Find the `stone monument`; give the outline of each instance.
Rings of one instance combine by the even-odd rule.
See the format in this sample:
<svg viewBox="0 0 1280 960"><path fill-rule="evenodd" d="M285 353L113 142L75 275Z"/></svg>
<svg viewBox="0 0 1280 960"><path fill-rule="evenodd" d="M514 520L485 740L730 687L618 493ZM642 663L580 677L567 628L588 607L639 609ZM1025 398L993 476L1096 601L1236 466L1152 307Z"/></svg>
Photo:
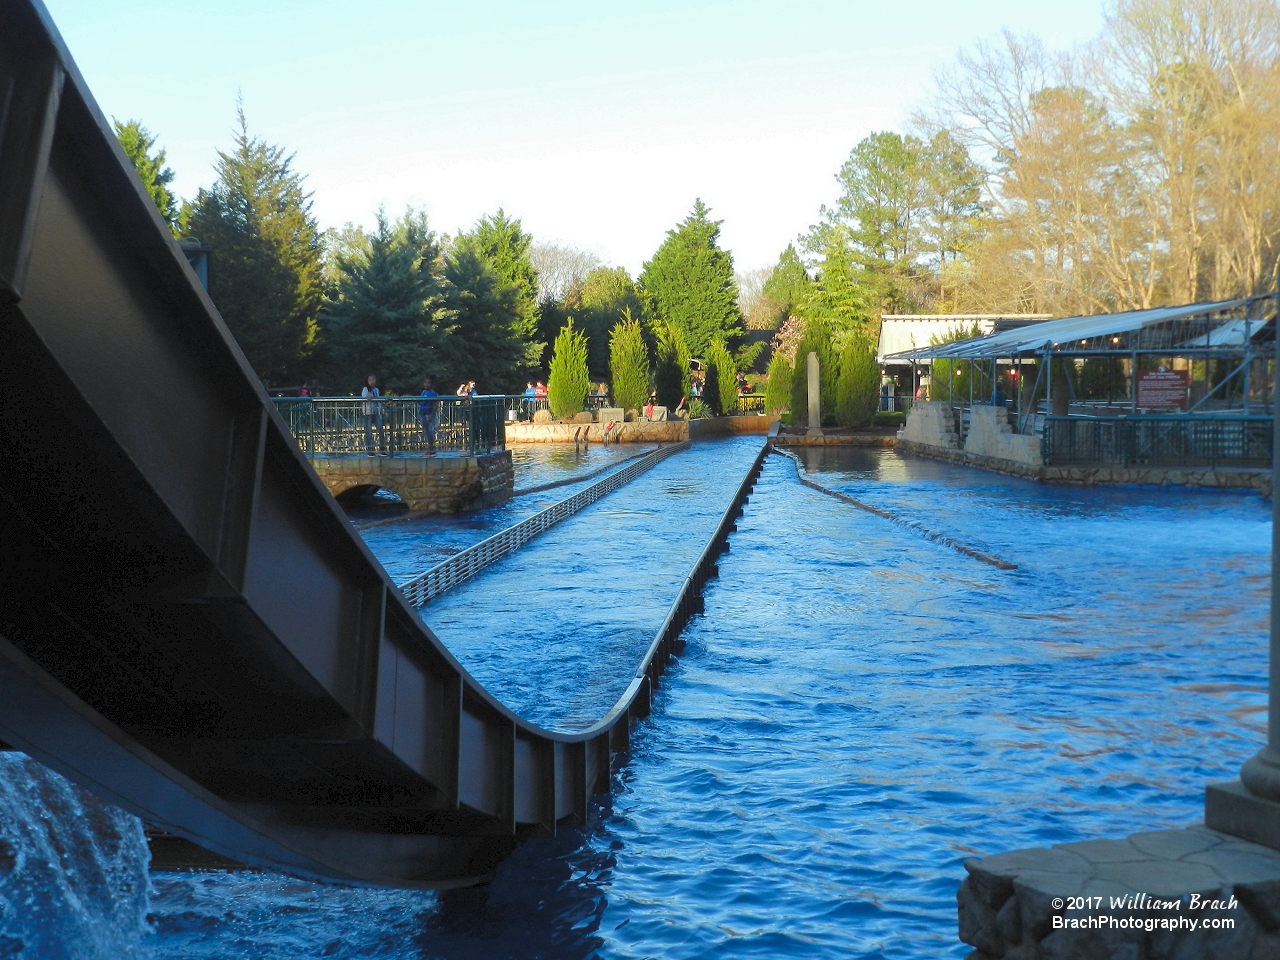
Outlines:
<svg viewBox="0 0 1280 960"><path fill-rule="evenodd" d="M824 436L821 426L820 375L819 361L815 352L809 352L807 358L808 430L805 436L812 437L820 437Z"/></svg>

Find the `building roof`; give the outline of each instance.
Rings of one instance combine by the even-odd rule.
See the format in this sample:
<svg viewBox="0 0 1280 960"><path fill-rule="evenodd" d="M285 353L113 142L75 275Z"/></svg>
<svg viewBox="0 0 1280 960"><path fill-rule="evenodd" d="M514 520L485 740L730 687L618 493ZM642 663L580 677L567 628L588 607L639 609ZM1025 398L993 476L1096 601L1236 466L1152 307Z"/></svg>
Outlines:
<svg viewBox="0 0 1280 960"><path fill-rule="evenodd" d="M929 345L931 340L939 340L976 327L985 335L1010 327L1021 326L1046 320L1049 315L1027 314L937 314L893 315L882 315L877 360L912 352Z"/></svg>
<svg viewBox="0 0 1280 960"><path fill-rule="evenodd" d="M1060 354L1117 353L1191 350L1195 351L1243 348L1247 326L1251 341L1271 320L1239 312L1271 296L1067 318L988 333L984 336L938 344L915 342L896 351L883 351L883 359L904 360L944 358L978 359L1009 358L1050 352Z"/></svg>

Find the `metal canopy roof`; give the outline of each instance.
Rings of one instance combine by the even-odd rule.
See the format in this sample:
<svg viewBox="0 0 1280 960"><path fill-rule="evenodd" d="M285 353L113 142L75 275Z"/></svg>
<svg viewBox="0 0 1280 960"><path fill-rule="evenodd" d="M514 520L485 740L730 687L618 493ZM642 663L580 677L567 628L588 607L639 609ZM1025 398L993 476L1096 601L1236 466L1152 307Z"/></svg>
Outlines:
<svg viewBox="0 0 1280 960"><path fill-rule="evenodd" d="M1220 347L1243 344L1242 317L1210 319L1212 315L1248 306L1263 297L1251 297L1225 301L1067 318L1039 323L969 339L920 347L890 355L884 359L986 358L1011 357L1048 352L1073 352L1058 348L1104 338L1123 337L1127 342L1121 349L1164 349ZM1132 337L1172 322L1203 317L1196 330L1185 323L1174 341L1165 336L1138 338L1150 342L1140 343ZM1257 318L1253 322L1258 330L1271 321ZM1082 352L1099 352L1096 348Z"/></svg>

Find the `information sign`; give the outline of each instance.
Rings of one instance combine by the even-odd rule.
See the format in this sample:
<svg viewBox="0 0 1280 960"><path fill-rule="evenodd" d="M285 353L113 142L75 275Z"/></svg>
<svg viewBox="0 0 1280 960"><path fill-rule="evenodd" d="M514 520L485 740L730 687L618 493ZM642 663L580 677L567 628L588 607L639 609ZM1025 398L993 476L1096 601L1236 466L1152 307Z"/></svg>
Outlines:
<svg viewBox="0 0 1280 960"><path fill-rule="evenodd" d="M1139 375L1137 390L1137 407L1142 408L1180 409L1186 405L1190 381L1190 371L1157 370L1144 372Z"/></svg>

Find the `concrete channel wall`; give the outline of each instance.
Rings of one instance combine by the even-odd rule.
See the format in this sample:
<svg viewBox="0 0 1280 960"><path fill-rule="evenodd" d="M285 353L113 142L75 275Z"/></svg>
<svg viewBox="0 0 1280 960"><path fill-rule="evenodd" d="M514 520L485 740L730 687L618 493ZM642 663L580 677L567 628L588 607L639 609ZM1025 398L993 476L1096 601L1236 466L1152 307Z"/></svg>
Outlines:
<svg viewBox="0 0 1280 960"><path fill-rule="evenodd" d="M636 421L616 425L612 438L615 442L632 443L677 442L685 440L748 434L768 435L770 424L776 421L764 416L735 416L694 420ZM571 443L586 426L588 442L603 442L606 423L596 422L588 424L558 423L508 422L506 426L506 444L537 443Z"/></svg>
<svg viewBox="0 0 1280 960"><path fill-rule="evenodd" d="M419 456L365 457L313 457L310 462L330 493L336 496L355 491L370 492L375 489L383 489L395 494L413 511L448 513L494 505L510 499L514 489L514 471L510 451L504 450L472 457L443 455L428 457Z"/></svg>

